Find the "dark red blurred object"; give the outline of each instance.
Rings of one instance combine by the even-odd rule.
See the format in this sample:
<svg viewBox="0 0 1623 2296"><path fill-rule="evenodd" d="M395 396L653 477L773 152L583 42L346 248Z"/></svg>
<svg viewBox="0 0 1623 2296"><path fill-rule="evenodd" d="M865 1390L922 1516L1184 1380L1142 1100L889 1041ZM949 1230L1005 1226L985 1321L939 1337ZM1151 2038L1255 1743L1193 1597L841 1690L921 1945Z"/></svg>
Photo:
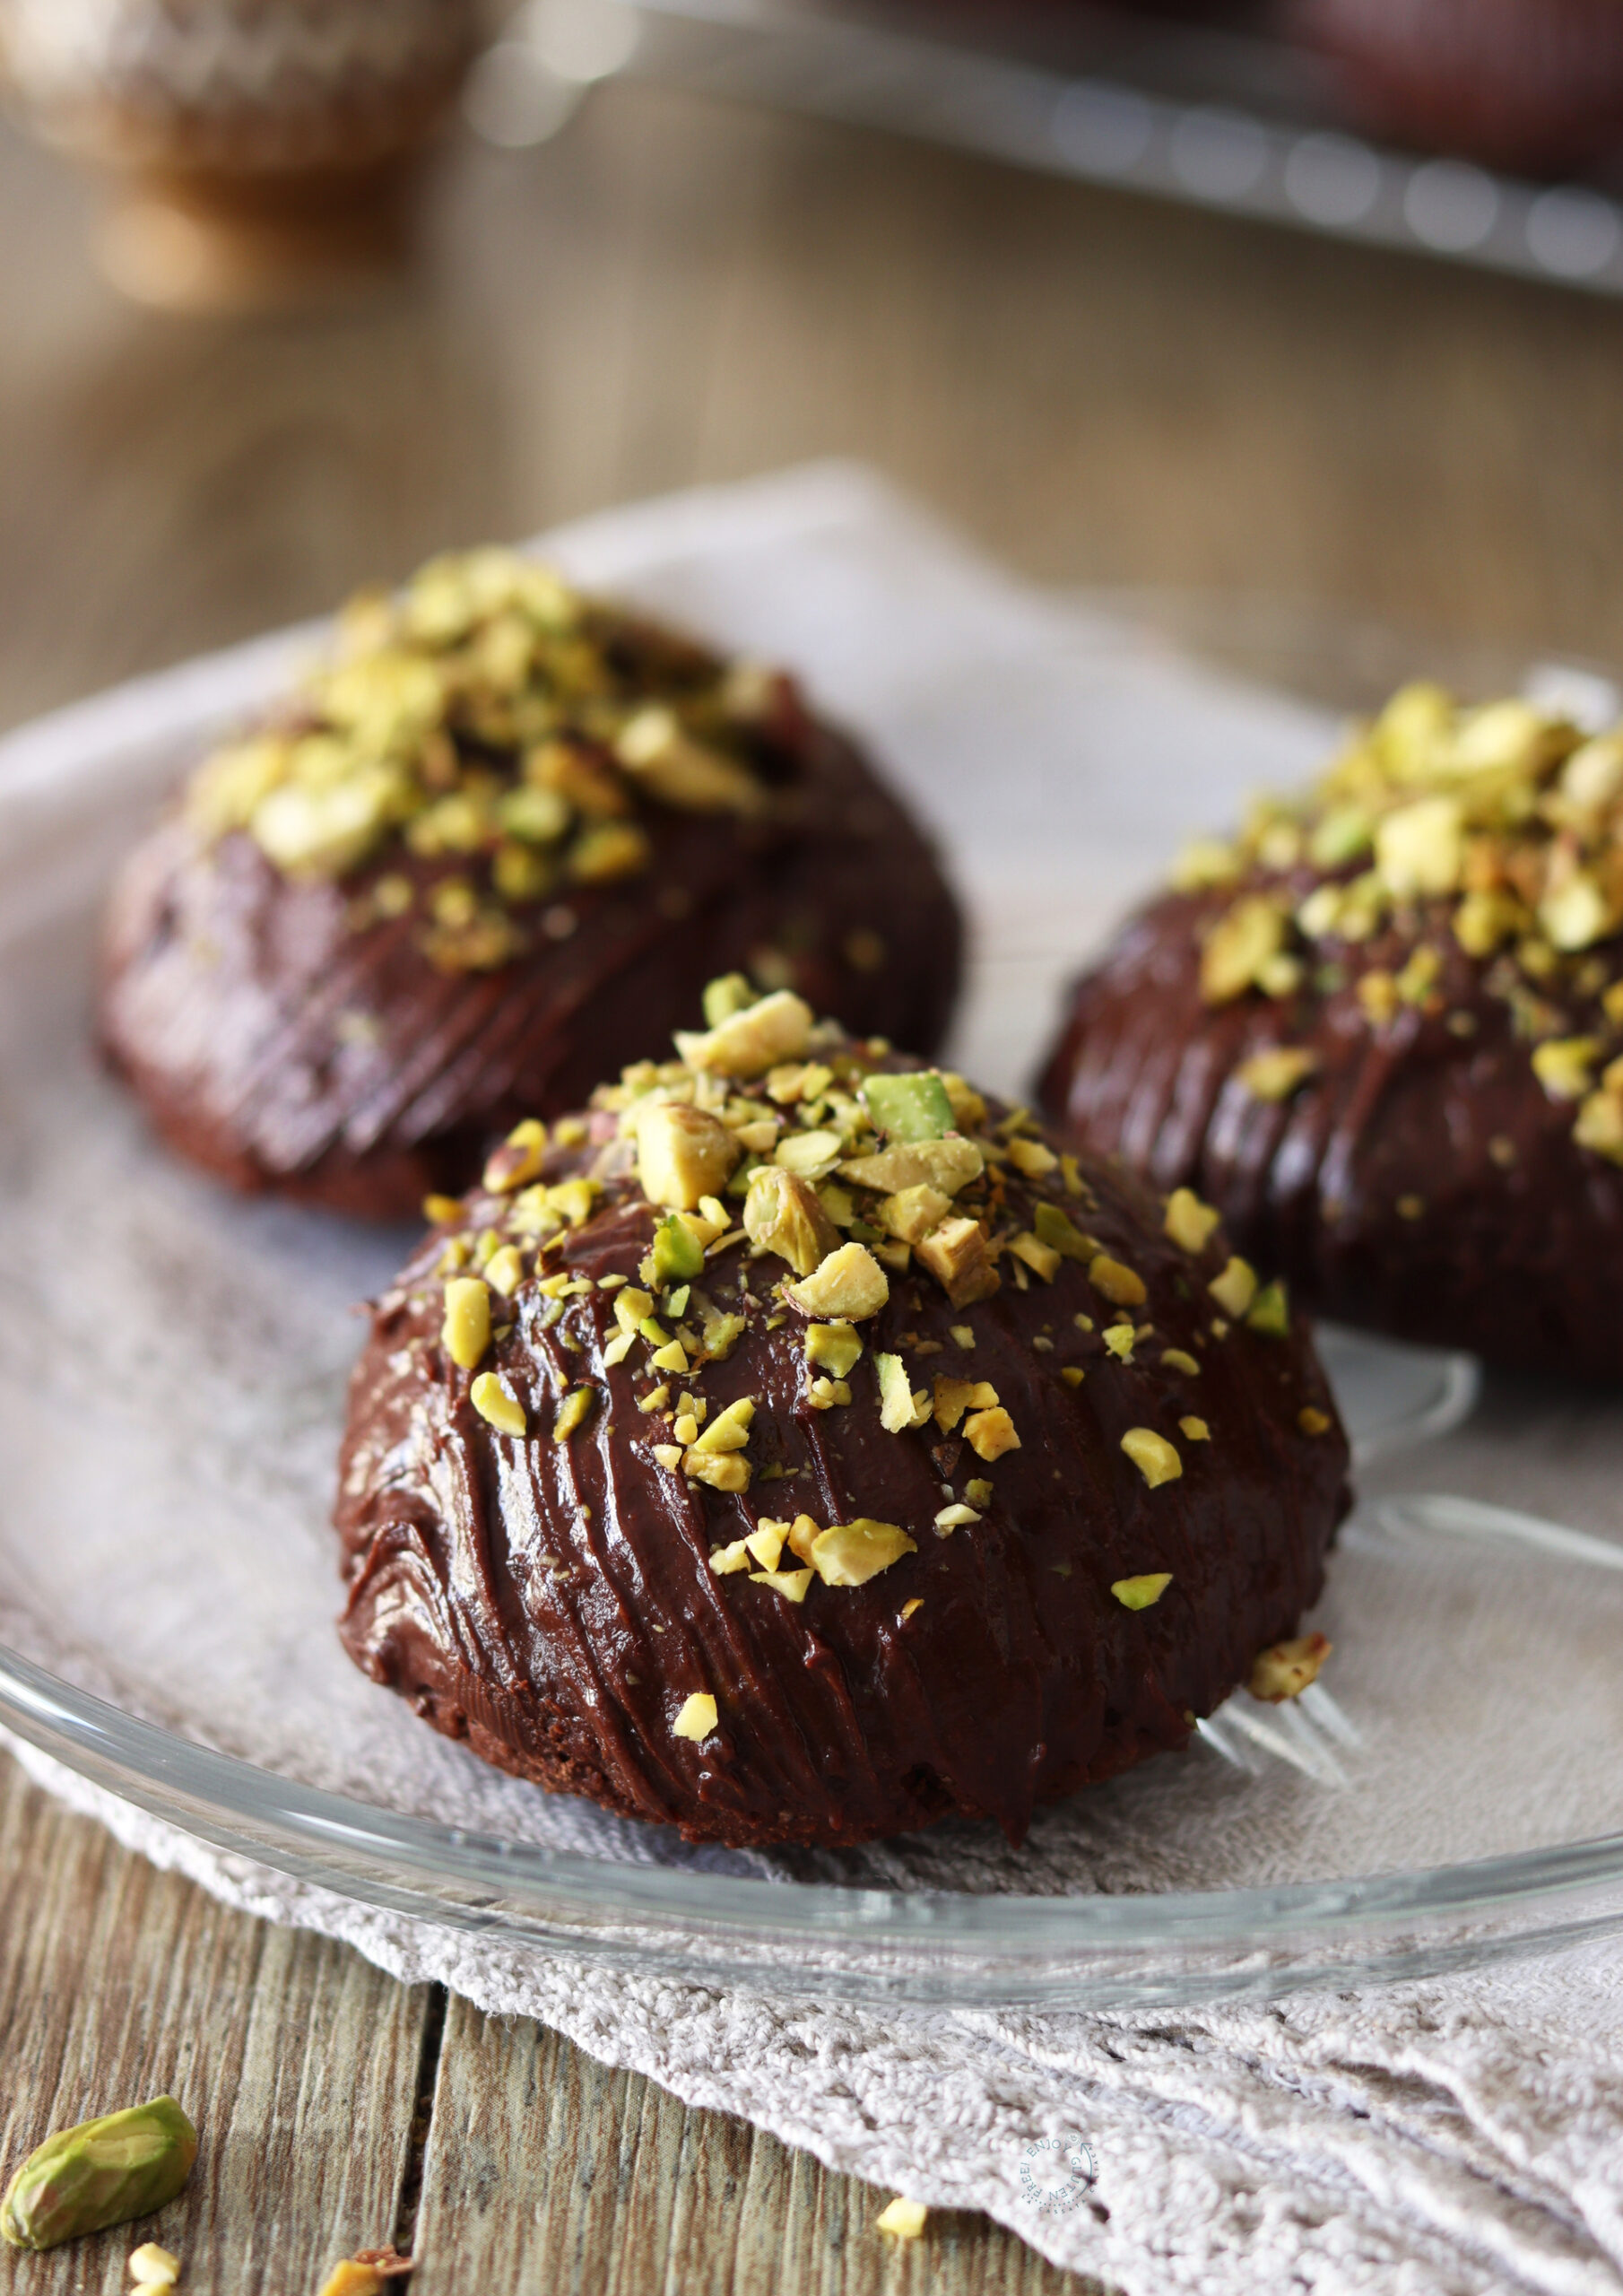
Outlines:
<svg viewBox="0 0 1623 2296"><path fill-rule="evenodd" d="M1570 171L1593 161L1623 141L1623 0L1290 0L1289 19L1296 37L1330 57L1362 123L1373 131L1424 148L1456 153L1504 168L1540 173Z"/></svg>

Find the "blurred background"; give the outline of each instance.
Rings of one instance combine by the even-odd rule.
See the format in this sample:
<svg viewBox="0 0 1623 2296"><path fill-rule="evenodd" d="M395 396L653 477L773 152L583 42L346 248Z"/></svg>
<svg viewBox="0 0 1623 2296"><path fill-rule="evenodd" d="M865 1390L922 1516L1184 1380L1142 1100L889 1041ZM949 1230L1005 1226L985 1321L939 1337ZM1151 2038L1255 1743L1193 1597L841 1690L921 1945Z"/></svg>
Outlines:
<svg viewBox="0 0 1623 2296"><path fill-rule="evenodd" d="M0 725L146 667L314 612L447 544L523 534L611 501L831 454L866 457L1016 566L1050 582L1113 589L1201 637L1394 628L1453 663L1476 652L1623 661L1623 10L1615 0L1309 0L1107 8L1065 0L754 5L751 0L539 0L516 12L463 0L0 0L6 105L0 147Z"/></svg>

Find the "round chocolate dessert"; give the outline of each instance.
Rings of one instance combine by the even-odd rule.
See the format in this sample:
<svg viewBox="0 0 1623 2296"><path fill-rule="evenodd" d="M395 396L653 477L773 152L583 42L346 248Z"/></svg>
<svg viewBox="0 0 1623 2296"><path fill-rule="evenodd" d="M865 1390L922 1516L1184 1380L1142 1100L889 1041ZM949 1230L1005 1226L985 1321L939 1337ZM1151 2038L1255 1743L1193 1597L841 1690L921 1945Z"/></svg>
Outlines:
<svg viewBox="0 0 1623 2296"><path fill-rule="evenodd" d="M397 598L363 597L343 618L335 657L265 721L207 760L121 875L108 917L101 1027L105 1047L173 1146L228 1180L380 1218L414 1213L425 1192L458 1181L520 1117L560 1113L692 1013L704 981L737 967L765 987L794 987L858 1029L933 1048L956 995L961 938L957 911L925 839L849 741L810 714L789 677L735 661L570 589L542 565L491 549L429 564Z"/></svg>
<svg viewBox="0 0 1623 2296"><path fill-rule="evenodd" d="M1304 796L1259 803L1237 840L1189 847L1169 891L1128 924L1100 963L1077 983L1040 1091L1049 1112L1096 1151L1120 1157L1159 1187L1193 1187L1220 1209L1239 1250L1288 1278L1311 1309L1403 1337L1462 1346L1496 1362L1615 1381L1623 1372L1623 733L1587 740L1565 719L1518 699L1464 709L1435 686L1404 689Z"/></svg>
<svg viewBox="0 0 1623 2296"><path fill-rule="evenodd" d="M630 1068L577 1118L519 1126L381 1299L352 1388L336 1515L349 1591L341 1632L358 1665L487 1760L544 1787L729 1845L852 1844L957 1814L994 1819L1018 1841L1037 1805L1174 1747L1241 1682L1274 1699L1303 1688L1328 1646L1294 1635L1347 1502L1347 1447L1306 1329L1221 1239L1215 1213L1185 1190L1162 1203L1111 1168L1055 1149L1027 1115L824 1024L790 991L759 999L742 978L711 985L705 1032L679 1037L680 1061Z"/></svg>

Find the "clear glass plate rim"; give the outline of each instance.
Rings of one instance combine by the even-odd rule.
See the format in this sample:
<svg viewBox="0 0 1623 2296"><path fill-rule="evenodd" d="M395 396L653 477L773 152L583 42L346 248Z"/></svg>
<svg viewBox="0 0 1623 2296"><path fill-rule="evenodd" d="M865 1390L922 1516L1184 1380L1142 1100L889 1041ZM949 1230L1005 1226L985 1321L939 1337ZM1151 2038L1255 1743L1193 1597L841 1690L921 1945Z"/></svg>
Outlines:
<svg viewBox="0 0 1623 2296"><path fill-rule="evenodd" d="M632 1865L612 1868L614 1915L662 1918L720 1933L822 1935L874 1946L928 1944L939 1956L1060 1948L1129 1951L1201 1943L1256 1945L1435 1918L1523 1909L1623 1880L1623 1833L1454 1865L1265 1888L1067 1897L890 1892L872 1888L794 1883ZM324 1866L339 1851L390 1873L386 1895L427 1921L458 1919L457 1900L434 1894L432 1882L489 1892L479 1909L485 1918L602 1915L606 1875L603 1862L575 1853L480 1836L305 1786L163 1729L62 1681L15 1651L0 1645L0 1725L82 1778L186 1832L274 1868L352 1892L357 1874Z"/></svg>

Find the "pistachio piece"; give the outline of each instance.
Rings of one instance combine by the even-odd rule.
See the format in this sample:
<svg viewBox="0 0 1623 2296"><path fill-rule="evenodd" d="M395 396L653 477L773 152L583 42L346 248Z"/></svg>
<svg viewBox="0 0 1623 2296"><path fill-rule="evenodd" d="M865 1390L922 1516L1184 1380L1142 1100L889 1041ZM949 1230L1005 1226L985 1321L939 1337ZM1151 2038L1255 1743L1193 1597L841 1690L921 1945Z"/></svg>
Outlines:
<svg viewBox="0 0 1623 2296"><path fill-rule="evenodd" d="M921 1183L884 1198L878 1207L878 1219L888 1233L909 1244L916 1244L937 1227L950 1210L950 1198L929 1183Z"/></svg>
<svg viewBox="0 0 1623 2296"><path fill-rule="evenodd" d="M1531 1057L1533 1073L1551 1100L1580 1100L1590 1091L1593 1068L1604 1048L1599 1040L1589 1036L1550 1039L1535 1047Z"/></svg>
<svg viewBox="0 0 1623 2296"><path fill-rule="evenodd" d="M995 1407L1000 1400L996 1389L989 1382L958 1380L938 1373L933 1383L933 1414L942 1433L950 1434L967 1411Z"/></svg>
<svg viewBox="0 0 1623 2296"><path fill-rule="evenodd" d="M928 1392L912 1390L902 1357L882 1352L875 1356L881 1397L881 1423L887 1431L902 1432L922 1425L931 1417L931 1399Z"/></svg>
<svg viewBox="0 0 1623 2296"><path fill-rule="evenodd" d="M496 1375L487 1371L477 1376L472 1383L470 1399L475 1411L499 1432L516 1438L522 1438L526 1431L526 1416L523 1405L508 1393Z"/></svg>
<svg viewBox="0 0 1623 2296"><path fill-rule="evenodd" d="M1096 1243L1081 1231L1063 1209L1045 1200L1037 1203L1033 1215L1033 1226L1037 1239L1046 1247L1061 1257L1085 1263L1093 1257L1098 1248Z"/></svg>
<svg viewBox="0 0 1623 2296"><path fill-rule="evenodd" d="M675 1041L683 1061L692 1068L723 1076L751 1079L779 1064L803 1057L815 1020L810 1006L790 990L781 989L732 1014L702 1034L678 1032Z"/></svg>
<svg viewBox="0 0 1623 2296"><path fill-rule="evenodd" d="M955 1135L937 1140L897 1144L871 1155L847 1160L839 1168L842 1177L864 1188L889 1196L922 1185L930 1185L950 1197L978 1177L985 1167L982 1153L974 1144Z"/></svg>
<svg viewBox="0 0 1623 2296"><path fill-rule="evenodd" d="M717 1728L718 1712L716 1698L708 1693L693 1692L685 1700L672 1724L673 1735L699 1744Z"/></svg>
<svg viewBox="0 0 1623 2296"><path fill-rule="evenodd" d="M180 2258L157 2243L150 2241L141 2244L127 2259L127 2270L138 2291L172 2289L179 2278Z"/></svg>
<svg viewBox="0 0 1623 2296"><path fill-rule="evenodd" d="M1120 1448L1139 1469L1150 1490L1183 1475L1182 1462L1175 1446L1154 1431L1141 1427L1128 1430L1121 1439Z"/></svg>
<svg viewBox="0 0 1623 2296"><path fill-rule="evenodd" d="M891 2200L875 2221L877 2230L902 2239L915 2239L922 2235L927 2221L928 2211L924 2204L898 2196Z"/></svg>
<svg viewBox="0 0 1623 2296"><path fill-rule="evenodd" d="M804 1351L807 1362L838 1381L846 1378L864 1352L864 1343L851 1324L846 1322L808 1325L804 1335Z"/></svg>
<svg viewBox="0 0 1623 2296"><path fill-rule="evenodd" d="M705 1265L705 1246L679 1214L671 1214L655 1230L650 1250L638 1267L641 1278L660 1292L701 1274Z"/></svg>
<svg viewBox="0 0 1623 2296"><path fill-rule="evenodd" d="M961 1309L990 1296L1000 1289L1001 1279L991 1257L986 1232L978 1222L961 1216L944 1221L914 1247L920 1262L942 1286L951 1307Z"/></svg>
<svg viewBox="0 0 1623 2296"><path fill-rule="evenodd" d="M1282 1281L1276 1279L1258 1291L1245 1316L1246 1327L1270 1337L1283 1338L1289 1335L1289 1319L1287 1287Z"/></svg>
<svg viewBox="0 0 1623 2296"><path fill-rule="evenodd" d="M785 1599L795 1604L803 1603L815 1574L811 1567L795 1570L757 1571L751 1574L751 1583L768 1587Z"/></svg>
<svg viewBox="0 0 1623 2296"><path fill-rule="evenodd" d="M840 1247L839 1232L820 1205L812 1186L778 1165L759 1167L751 1176L742 1213L743 1226L752 1243L760 1251L770 1252L787 1261L798 1276L808 1277Z"/></svg>
<svg viewBox="0 0 1623 2296"><path fill-rule="evenodd" d="M595 1390L588 1385L574 1389L565 1396L555 1417L551 1432L554 1443L560 1444L568 1441L590 1413L595 1400Z"/></svg>
<svg viewBox="0 0 1623 2296"><path fill-rule="evenodd" d="M1059 1160L1055 1152L1041 1141L1015 1136L1008 1140L1007 1148L1010 1160L1026 1178L1042 1177L1058 1167Z"/></svg>
<svg viewBox="0 0 1623 2296"><path fill-rule="evenodd" d="M702 1197L724 1187L739 1158L739 1145L732 1132L717 1118L685 1102L660 1102L646 1109L636 1119L638 1181L651 1203L697 1212Z"/></svg>
<svg viewBox="0 0 1623 2296"><path fill-rule="evenodd" d="M1008 1248L1011 1255L1046 1283L1052 1283L1062 1263L1062 1257L1058 1250L1045 1243L1032 1231L1020 1231L1011 1239Z"/></svg>
<svg viewBox="0 0 1623 2296"><path fill-rule="evenodd" d="M1108 1254L1099 1253L1089 1263L1089 1280L1095 1289L1117 1306L1135 1306L1142 1304L1147 1298L1147 1287L1135 1271Z"/></svg>
<svg viewBox="0 0 1623 2296"><path fill-rule="evenodd" d="M660 802L683 811L749 815L763 810L765 793L743 763L696 740L684 730L673 711L664 706L650 706L638 710L621 729L614 746L618 760L647 792Z"/></svg>
<svg viewBox="0 0 1623 2296"><path fill-rule="evenodd" d="M1320 1057L1306 1048L1274 1047L1263 1049L1238 1065L1234 1073L1236 1081L1255 1099L1277 1104L1289 1098L1321 1067Z"/></svg>
<svg viewBox="0 0 1623 2296"><path fill-rule="evenodd" d="M1140 1610L1154 1605L1171 1581L1171 1572L1139 1574L1113 1582L1110 1590L1116 1600L1130 1610Z"/></svg>
<svg viewBox="0 0 1623 2296"><path fill-rule="evenodd" d="M889 1283L883 1269L864 1245L849 1241L829 1254L801 1283L785 1287L785 1296L806 1315L821 1319L863 1320L879 1312L890 1297Z"/></svg>
<svg viewBox="0 0 1623 2296"><path fill-rule="evenodd" d="M753 1398L742 1397L728 1405L709 1421L703 1431L690 1446L690 1455L741 1451L747 1447L756 1407Z"/></svg>
<svg viewBox="0 0 1623 2296"><path fill-rule="evenodd" d="M1332 1651L1333 1646L1321 1631L1279 1643L1265 1649L1255 1658L1246 1686L1252 1695L1264 1702L1279 1703L1298 1696L1315 1680Z"/></svg>
<svg viewBox="0 0 1623 2296"><path fill-rule="evenodd" d="M812 1183L826 1178L837 1166L844 1151L840 1135L825 1128L790 1133L777 1143L774 1159L779 1166Z"/></svg>
<svg viewBox="0 0 1623 2296"><path fill-rule="evenodd" d="M938 1073L895 1074L877 1074L867 1076L861 1088L861 1098L876 1128L896 1143L920 1143L938 1140L954 1129L955 1117L947 1087Z"/></svg>
<svg viewBox="0 0 1623 2296"><path fill-rule="evenodd" d="M161 2095L143 2104L83 2123L52 2135L21 2163L0 2198L0 2237L14 2248L39 2250L155 2212L181 2191L195 2158L198 2135L175 2100Z"/></svg>
<svg viewBox="0 0 1623 2296"><path fill-rule="evenodd" d="M1458 885L1463 859L1463 817L1460 800L1446 795L1425 797L1384 816L1376 827L1375 840L1377 872L1387 891L1398 900L1449 893Z"/></svg>
<svg viewBox="0 0 1623 2296"><path fill-rule="evenodd" d="M474 1370L490 1344L491 1331L490 1293L483 1280L476 1276L456 1276L446 1282L442 1343L456 1366L465 1370Z"/></svg>
<svg viewBox="0 0 1623 2296"><path fill-rule="evenodd" d="M907 1554L916 1552L916 1544L899 1526L867 1518L859 1518L848 1525L832 1526L821 1532L811 1544L809 1563L826 1585L837 1587L862 1586Z"/></svg>
<svg viewBox="0 0 1623 2296"><path fill-rule="evenodd" d="M485 1163L482 1184L489 1193L508 1194L534 1179L541 1169L548 1138L547 1128L539 1119L528 1118L516 1125Z"/></svg>
<svg viewBox="0 0 1623 2296"><path fill-rule="evenodd" d="M990 1463L1009 1451L1022 1448L1009 1412L1000 1405L972 1412L963 1422L963 1432L971 1448L983 1461Z"/></svg>
<svg viewBox="0 0 1623 2296"><path fill-rule="evenodd" d="M1203 1002L1215 1005L1233 1002L1254 985L1261 969L1283 950L1287 929L1287 916L1276 901L1261 895L1246 895L1228 910L1211 931L1202 948L1200 969L1200 990Z"/></svg>
<svg viewBox="0 0 1623 2296"><path fill-rule="evenodd" d="M1209 1292L1227 1315L1237 1318L1245 1314L1256 1294L1258 1279L1248 1263L1237 1256L1231 1256L1219 1274L1207 1285Z"/></svg>
<svg viewBox="0 0 1623 2296"><path fill-rule="evenodd" d="M1202 1251L1221 1218L1219 1211L1202 1202L1189 1187L1176 1188L1168 1198L1163 1225L1163 1232L1182 1250L1195 1256Z"/></svg>

